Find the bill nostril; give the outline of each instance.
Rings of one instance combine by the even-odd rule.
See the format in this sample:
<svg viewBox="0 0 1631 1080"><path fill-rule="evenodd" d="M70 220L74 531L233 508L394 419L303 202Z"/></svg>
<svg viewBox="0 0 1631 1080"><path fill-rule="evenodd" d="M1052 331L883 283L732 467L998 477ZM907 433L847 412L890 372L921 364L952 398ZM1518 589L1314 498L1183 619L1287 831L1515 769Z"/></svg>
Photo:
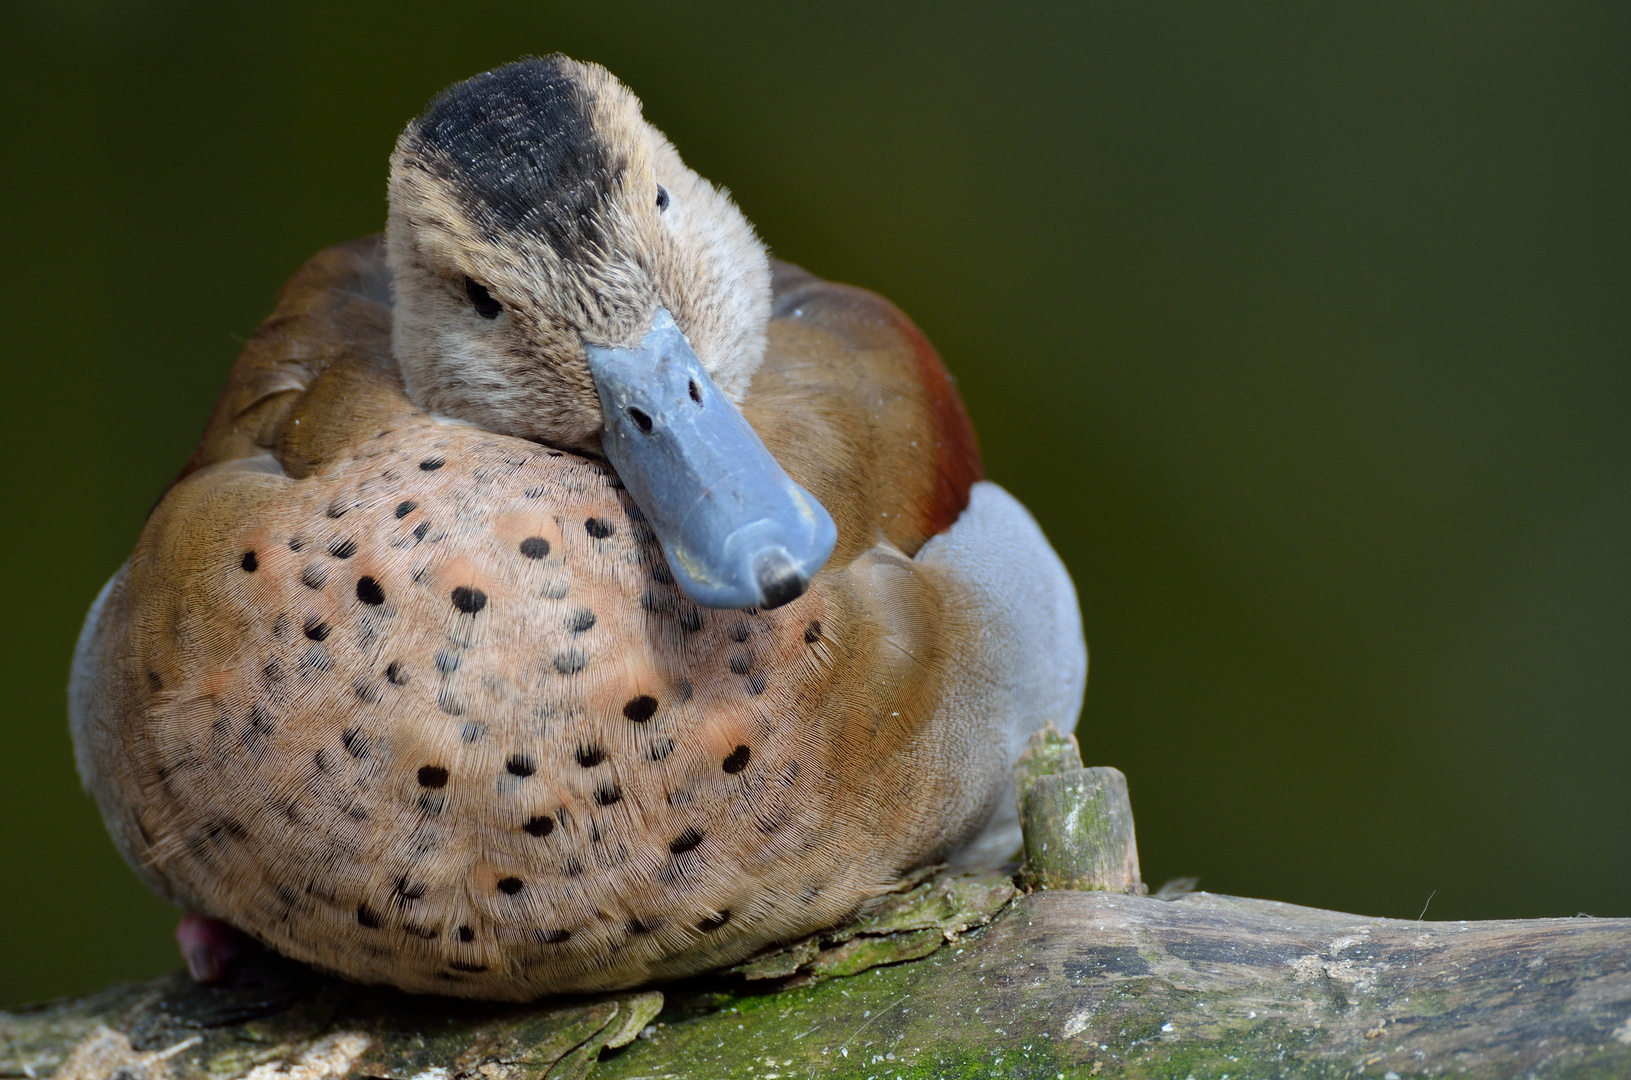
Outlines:
<svg viewBox="0 0 1631 1080"><path fill-rule="evenodd" d="M700 390L695 380L688 380L689 397L700 406L702 401Z"/></svg>
<svg viewBox="0 0 1631 1080"><path fill-rule="evenodd" d="M626 412L629 417L643 433L650 433L653 427L653 421L649 414L636 407L629 407Z"/></svg>

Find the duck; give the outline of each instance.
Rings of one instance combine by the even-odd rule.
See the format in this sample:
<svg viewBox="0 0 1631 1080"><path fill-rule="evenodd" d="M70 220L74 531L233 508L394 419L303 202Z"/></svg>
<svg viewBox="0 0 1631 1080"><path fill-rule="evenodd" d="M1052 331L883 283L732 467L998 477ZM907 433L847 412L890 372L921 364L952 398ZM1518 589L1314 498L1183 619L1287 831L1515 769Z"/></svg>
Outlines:
<svg viewBox="0 0 1631 1080"><path fill-rule="evenodd" d="M391 156L385 233L322 250L296 273L232 368L195 452L149 515L131 555L95 598L74 652L68 702L77 767L121 855L154 892L186 913L180 935L195 975L220 971L235 936L346 979L414 992L507 1001L617 989L703 973L840 922L923 866L997 867L1020 846L1010 771L1033 730L1076 726L1088 660L1074 583L1032 515L984 473L975 434L953 380L922 332L888 300L774 259L729 194L689 169L626 86L603 67L557 55L525 58L448 87L402 133Z"/></svg>

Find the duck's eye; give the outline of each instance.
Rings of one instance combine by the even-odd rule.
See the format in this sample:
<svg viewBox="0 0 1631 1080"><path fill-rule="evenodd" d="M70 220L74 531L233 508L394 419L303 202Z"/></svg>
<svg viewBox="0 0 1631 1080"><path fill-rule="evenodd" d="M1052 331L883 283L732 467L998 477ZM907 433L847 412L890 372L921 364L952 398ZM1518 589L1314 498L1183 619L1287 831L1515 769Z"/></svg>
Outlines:
<svg viewBox="0 0 1631 1080"><path fill-rule="evenodd" d="M669 194L663 186L657 185L656 206L660 212L666 210L669 204L670 200Z"/></svg>
<svg viewBox="0 0 1631 1080"><path fill-rule="evenodd" d="M478 313L485 318L491 319L496 317L502 310L502 304L494 299L486 287L466 275L465 280L465 291L468 298Z"/></svg>

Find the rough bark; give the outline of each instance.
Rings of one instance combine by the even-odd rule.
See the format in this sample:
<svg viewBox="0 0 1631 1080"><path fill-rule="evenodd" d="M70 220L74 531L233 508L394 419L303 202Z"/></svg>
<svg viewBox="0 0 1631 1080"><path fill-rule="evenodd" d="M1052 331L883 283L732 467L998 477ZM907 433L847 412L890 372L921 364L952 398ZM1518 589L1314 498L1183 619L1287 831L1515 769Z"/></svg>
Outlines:
<svg viewBox="0 0 1631 1080"><path fill-rule="evenodd" d="M1010 894L1000 879L929 881L853 934L835 933L764 958L761 968L640 992L517 1008L482 1006L348 986L271 958L246 967L223 989L197 988L178 975L0 1015L0 1076L63 1080L231 1080L283 1080L375 1076L402 1080L471 1077L758 1077L1168 1077L1517 1076L1624 1077L1631 1072L1631 919L1575 919L1463 923L1385 920L1200 893L1172 901L1099 892L1044 891L1018 897L988 926L957 932Z"/></svg>
<svg viewBox="0 0 1631 1080"><path fill-rule="evenodd" d="M1083 769L1075 740L1049 727L1035 735L1015 775L1030 862L1021 879L1046 888L1022 896L1008 876L927 876L874 903L852 924L776 948L724 973L658 988L517 1007L428 998L340 983L268 954L239 965L223 987L199 987L178 975L0 1015L0 1077L39 1080L462 1080L655 1080L659 1078L1066 1078L1114 1076L1218 1080L1277 1077L1631 1077L1631 919L1570 919L1468 923L1385 920L1200 892L1168 900L1143 896L1125 781L1114 769Z"/></svg>

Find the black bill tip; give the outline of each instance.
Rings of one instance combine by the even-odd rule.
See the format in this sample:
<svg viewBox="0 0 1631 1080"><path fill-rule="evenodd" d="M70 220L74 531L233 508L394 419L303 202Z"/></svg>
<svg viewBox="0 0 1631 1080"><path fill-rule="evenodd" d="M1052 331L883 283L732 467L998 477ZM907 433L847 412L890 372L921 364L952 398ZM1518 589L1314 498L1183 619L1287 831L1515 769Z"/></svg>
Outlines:
<svg viewBox="0 0 1631 1080"><path fill-rule="evenodd" d="M759 606L764 609L776 608L796 599L806 591L810 580L799 570L796 563L785 550L777 548L761 553L756 560L754 569L762 600Z"/></svg>

